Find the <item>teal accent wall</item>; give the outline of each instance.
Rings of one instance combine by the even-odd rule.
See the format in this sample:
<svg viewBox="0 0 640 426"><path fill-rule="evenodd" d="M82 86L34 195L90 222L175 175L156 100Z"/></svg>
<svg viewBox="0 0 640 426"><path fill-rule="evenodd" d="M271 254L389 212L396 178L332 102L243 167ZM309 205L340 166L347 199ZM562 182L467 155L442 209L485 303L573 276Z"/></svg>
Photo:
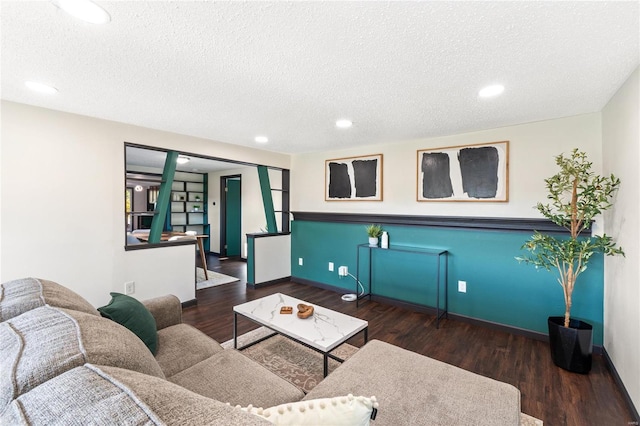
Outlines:
<svg viewBox="0 0 640 426"><path fill-rule="evenodd" d="M564 315L564 302L562 289L553 274L516 261L514 257L523 254L520 248L532 232L516 231L502 231L394 225L382 226L389 233L390 245L429 247L449 250L448 275L449 312L482 320L547 334L547 316ZM337 272L339 266L347 265L351 274L356 275L356 246L368 242L363 224L293 220L292 225L291 276L345 289L351 292L355 291L355 281L352 277L340 278ZM435 260L420 255L374 250L372 271L374 293L408 302L435 306ZM589 322L593 327L594 345L603 345L603 255L594 255L588 269L580 276L573 295L572 317ZM457 291L458 280L467 281L467 293ZM362 258L367 258L365 249L361 249L361 270L368 270L368 266ZM335 272L328 271L328 262L335 262ZM298 260L303 257L303 266L299 266Z"/></svg>

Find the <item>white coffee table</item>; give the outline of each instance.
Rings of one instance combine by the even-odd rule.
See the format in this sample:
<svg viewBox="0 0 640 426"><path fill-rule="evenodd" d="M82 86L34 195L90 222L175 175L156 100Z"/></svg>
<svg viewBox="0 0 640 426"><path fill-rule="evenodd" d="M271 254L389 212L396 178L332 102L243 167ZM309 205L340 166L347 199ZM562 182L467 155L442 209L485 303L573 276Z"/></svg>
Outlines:
<svg viewBox="0 0 640 426"><path fill-rule="evenodd" d="M233 333L234 347L240 350L273 336L273 334L246 345L241 348L237 348L237 316L241 315L284 336L319 352L323 354L324 366L324 377L328 375L328 358L330 357L340 362L345 361L329 353L335 348L360 332L364 332L364 343L368 342L368 322L354 317L297 299L281 293L278 293L238 305L233 307L234 315ZM301 319L297 317L297 304L314 305L314 312L312 317ZM280 308L284 306L293 306L293 314L280 314Z"/></svg>

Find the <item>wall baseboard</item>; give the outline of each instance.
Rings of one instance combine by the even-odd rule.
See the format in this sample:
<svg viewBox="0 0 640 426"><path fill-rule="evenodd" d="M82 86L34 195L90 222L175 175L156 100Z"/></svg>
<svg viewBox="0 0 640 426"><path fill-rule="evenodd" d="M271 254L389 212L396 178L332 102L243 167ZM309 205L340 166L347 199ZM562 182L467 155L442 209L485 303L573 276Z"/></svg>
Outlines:
<svg viewBox="0 0 640 426"><path fill-rule="evenodd" d="M621 379L614 364L605 348L603 348L603 353L605 361L607 367L611 373L618 388L621 392L633 416L628 423L628 425L640 425L640 415L634 404Z"/></svg>
<svg viewBox="0 0 640 426"><path fill-rule="evenodd" d="M283 282L287 282L292 281L291 277L289 276L287 277L279 278L277 279L264 282L255 284L247 283L247 287L254 288L254 289L267 287L268 286Z"/></svg>
<svg viewBox="0 0 640 426"><path fill-rule="evenodd" d="M193 306L196 306L197 304L197 299L192 299L181 303L181 305L182 309Z"/></svg>
<svg viewBox="0 0 640 426"><path fill-rule="evenodd" d="M303 278L292 276L289 281L293 282L306 285L331 291L341 294L353 293L353 292L342 288L314 281Z"/></svg>

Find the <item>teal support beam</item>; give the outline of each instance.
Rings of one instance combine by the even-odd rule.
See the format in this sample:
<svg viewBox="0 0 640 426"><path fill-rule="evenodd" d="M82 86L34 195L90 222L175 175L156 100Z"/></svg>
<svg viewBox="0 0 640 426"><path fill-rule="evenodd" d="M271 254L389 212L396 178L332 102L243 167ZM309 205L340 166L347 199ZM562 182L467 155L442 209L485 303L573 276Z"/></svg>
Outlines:
<svg viewBox="0 0 640 426"><path fill-rule="evenodd" d="M165 163L160 187L155 210L149 236L148 243L159 243L161 240L162 233L170 202L171 196L172 186L176 170L178 153L174 151L168 151Z"/></svg>
<svg viewBox="0 0 640 426"><path fill-rule="evenodd" d="M267 166L257 166L258 171L263 202L267 224L267 232L274 233L278 232L272 196Z"/></svg>

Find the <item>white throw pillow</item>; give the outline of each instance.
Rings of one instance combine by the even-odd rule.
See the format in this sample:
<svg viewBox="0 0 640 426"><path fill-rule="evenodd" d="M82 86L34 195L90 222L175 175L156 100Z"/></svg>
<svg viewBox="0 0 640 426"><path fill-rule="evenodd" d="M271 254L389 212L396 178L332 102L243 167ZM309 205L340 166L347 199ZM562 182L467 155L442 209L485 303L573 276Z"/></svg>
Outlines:
<svg viewBox="0 0 640 426"><path fill-rule="evenodd" d="M378 404L374 396L369 398L361 396L355 397L351 393L347 396L300 401L293 403L288 403L264 409L251 406L245 407L235 406L240 409L261 417L276 425L309 425L320 426L325 425L329 426L356 425L368 426L371 419L375 419Z"/></svg>

